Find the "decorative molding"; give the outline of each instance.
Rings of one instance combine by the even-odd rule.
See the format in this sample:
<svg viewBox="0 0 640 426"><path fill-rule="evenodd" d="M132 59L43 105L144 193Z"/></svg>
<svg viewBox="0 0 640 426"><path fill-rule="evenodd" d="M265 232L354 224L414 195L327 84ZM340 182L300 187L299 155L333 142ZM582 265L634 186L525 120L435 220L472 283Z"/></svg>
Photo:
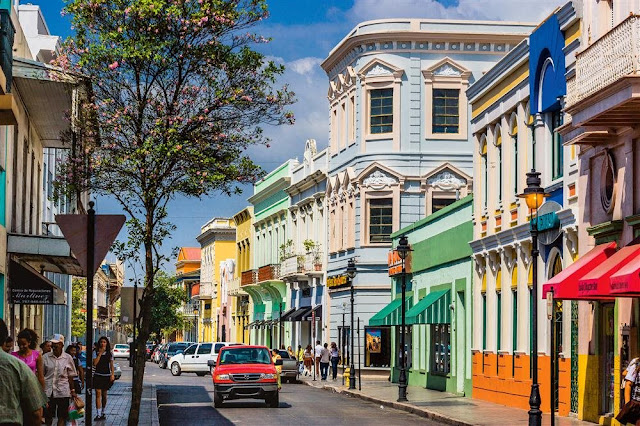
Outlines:
<svg viewBox="0 0 640 426"><path fill-rule="evenodd" d="M436 187L444 191L448 191L459 190L467 185L467 181L463 178L454 173L447 169L448 170L443 170L434 176L429 178L427 181L428 185Z"/></svg>
<svg viewBox="0 0 640 426"><path fill-rule="evenodd" d="M373 67L373 68L369 70L366 74L367 77L372 76L386 75L393 74L391 70L379 64L378 64Z"/></svg>
<svg viewBox="0 0 640 426"><path fill-rule="evenodd" d="M439 76L453 77L457 77L461 76L462 72L459 70L453 67L449 64L448 63L441 66L434 71L434 75Z"/></svg>
<svg viewBox="0 0 640 426"><path fill-rule="evenodd" d="M387 186L398 184L398 180L391 176L385 173L380 170L376 170L363 180L363 186L371 188L375 190L380 190Z"/></svg>

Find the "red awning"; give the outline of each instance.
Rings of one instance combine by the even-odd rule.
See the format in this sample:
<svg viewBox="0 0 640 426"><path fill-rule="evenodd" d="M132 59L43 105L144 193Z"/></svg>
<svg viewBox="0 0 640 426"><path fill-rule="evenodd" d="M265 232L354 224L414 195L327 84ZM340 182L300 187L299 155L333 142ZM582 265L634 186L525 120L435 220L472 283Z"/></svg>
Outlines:
<svg viewBox="0 0 640 426"><path fill-rule="evenodd" d="M598 245L581 257L568 267L555 276L550 279L543 287L542 297L546 299L546 294L550 291L554 291L554 298L564 300L583 300L586 298L578 296L578 281L585 275L594 269L600 264L615 253L616 249L616 243L612 242L606 244ZM586 300L595 300L592 296Z"/></svg>
<svg viewBox="0 0 640 426"><path fill-rule="evenodd" d="M630 258L626 265L624 266L610 277L610 285L611 293L617 295L629 294L629 293L637 295L640 291L640 252Z"/></svg>
<svg viewBox="0 0 640 426"><path fill-rule="evenodd" d="M578 285L578 297L588 299L598 298L598 296L607 296L611 297L610 284L610 277L630 262L636 255L640 254L640 244L623 247L610 257L603 262L598 264L593 270L589 272L580 279Z"/></svg>

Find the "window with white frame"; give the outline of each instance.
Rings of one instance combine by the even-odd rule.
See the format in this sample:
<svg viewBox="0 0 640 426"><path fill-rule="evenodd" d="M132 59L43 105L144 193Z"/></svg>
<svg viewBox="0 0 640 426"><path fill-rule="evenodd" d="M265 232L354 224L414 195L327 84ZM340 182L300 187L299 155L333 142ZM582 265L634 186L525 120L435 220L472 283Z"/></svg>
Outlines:
<svg viewBox="0 0 640 426"><path fill-rule="evenodd" d="M460 107L459 103L460 93L460 89L451 89L433 88L433 94L432 117L432 132L435 134L459 134Z"/></svg>
<svg viewBox="0 0 640 426"><path fill-rule="evenodd" d="M390 236L392 232L393 216L393 202L392 198L373 198L368 201L369 205L369 215L368 219L369 233L369 243L387 243L391 242Z"/></svg>
<svg viewBox="0 0 640 426"><path fill-rule="evenodd" d="M370 90L370 134L392 133L393 129L393 88L387 88L383 89L376 89Z"/></svg>

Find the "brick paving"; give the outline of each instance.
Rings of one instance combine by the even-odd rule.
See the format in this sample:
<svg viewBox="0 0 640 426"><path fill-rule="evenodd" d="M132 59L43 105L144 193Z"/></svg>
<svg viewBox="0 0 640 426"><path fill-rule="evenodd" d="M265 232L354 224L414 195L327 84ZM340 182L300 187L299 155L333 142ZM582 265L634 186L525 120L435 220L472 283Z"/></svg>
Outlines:
<svg viewBox="0 0 640 426"><path fill-rule="evenodd" d="M93 421L93 425L100 426L106 425L113 426L126 426L131 402L131 387L130 383L116 382L109 391L107 406L105 411L106 417L106 421ZM139 421L139 426L158 426L159 424L156 391L155 385L144 385L141 406ZM78 426L86 424L84 418L76 422ZM96 413L95 404L95 393L94 400L93 417Z"/></svg>
<svg viewBox="0 0 640 426"><path fill-rule="evenodd" d="M426 417L444 424L467 426L472 425L486 425L505 424L506 419L510 425L528 425L528 414L526 410L514 408L474 399L457 396L449 393L431 390L415 386L408 386L407 390L409 403L397 403L398 388L397 384L386 381L362 381L362 391L352 391L343 386L340 376L337 381L313 381L308 377L300 376L300 380L308 385L343 394ZM593 423L581 421L568 417L556 417L555 422L556 426L593 426ZM550 415L543 415L543 425L550 425Z"/></svg>

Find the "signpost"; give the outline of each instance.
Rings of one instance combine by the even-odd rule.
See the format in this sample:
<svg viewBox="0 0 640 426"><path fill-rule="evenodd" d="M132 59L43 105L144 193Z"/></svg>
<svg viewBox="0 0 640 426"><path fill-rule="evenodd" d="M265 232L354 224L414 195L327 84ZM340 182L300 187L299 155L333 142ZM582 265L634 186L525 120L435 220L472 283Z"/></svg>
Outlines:
<svg viewBox="0 0 640 426"><path fill-rule="evenodd" d="M76 214L66 215L56 215L55 219L70 247L72 252L85 272L87 283L86 303L87 309L86 332L86 366L86 380L85 425L92 426L92 378L93 348L93 277L99 265L106 255L126 220L125 215L102 215L96 216L94 208L94 202L90 201L87 215Z"/></svg>

